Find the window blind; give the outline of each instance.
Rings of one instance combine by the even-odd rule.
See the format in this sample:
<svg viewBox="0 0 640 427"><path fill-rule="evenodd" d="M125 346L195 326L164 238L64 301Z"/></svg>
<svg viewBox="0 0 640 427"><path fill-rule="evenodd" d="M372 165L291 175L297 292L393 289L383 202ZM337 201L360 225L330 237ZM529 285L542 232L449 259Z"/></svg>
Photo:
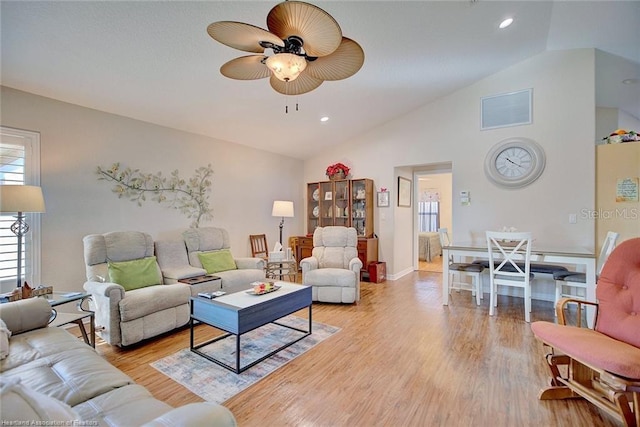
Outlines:
<svg viewBox="0 0 640 427"><path fill-rule="evenodd" d="M0 185L39 185L39 134L31 132L0 127ZM0 213L0 284L3 292L7 292L15 286L17 274L17 236L11 231L11 227L15 220L16 213ZM30 231L23 237L22 265L25 280L32 284L37 285L40 280L40 242L39 217L32 214L25 213L25 218L30 227Z"/></svg>

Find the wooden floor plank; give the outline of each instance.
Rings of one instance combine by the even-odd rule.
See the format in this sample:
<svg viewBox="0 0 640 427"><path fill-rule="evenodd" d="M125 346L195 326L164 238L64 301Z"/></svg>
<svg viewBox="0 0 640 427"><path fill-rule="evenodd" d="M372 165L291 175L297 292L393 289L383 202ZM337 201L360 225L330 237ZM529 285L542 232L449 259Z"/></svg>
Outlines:
<svg viewBox="0 0 640 427"><path fill-rule="evenodd" d="M539 390L548 382L541 344L536 340L524 319L522 298L500 297L497 317L488 316L488 294L478 308L469 292L453 292L448 308L441 305L441 273L417 271L398 280L376 284L363 282L361 302L352 305L314 303L313 320L342 328L341 331L264 379L224 403L234 414L240 426L544 426L616 426L614 421L585 401L540 401L537 397ZM114 348L100 341L96 349L109 361L147 388L158 398L174 406L200 401L199 397L149 366L154 361L188 346L189 334L187 328L127 349ZM533 301L532 320L554 320L552 303ZM202 338L211 333L211 327L197 330ZM306 310L297 314L306 318Z"/></svg>

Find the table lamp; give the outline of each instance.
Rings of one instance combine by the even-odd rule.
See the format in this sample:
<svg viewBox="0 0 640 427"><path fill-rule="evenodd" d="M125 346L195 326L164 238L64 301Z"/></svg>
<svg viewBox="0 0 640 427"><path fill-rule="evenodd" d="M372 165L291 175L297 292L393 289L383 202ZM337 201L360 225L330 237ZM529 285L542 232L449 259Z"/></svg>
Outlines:
<svg viewBox="0 0 640 427"><path fill-rule="evenodd" d="M294 207L292 201L274 201L273 206L272 212L272 216L277 217L281 217L281 221L279 225L279 241L282 245L282 234L284 222L285 217L294 217Z"/></svg>
<svg viewBox="0 0 640 427"><path fill-rule="evenodd" d="M45 207L42 190L39 186L17 185L0 185L0 213L17 213L16 220L10 227L11 231L17 236L17 287L21 287L22 271L22 238L29 230L29 226L26 222L24 216L24 212L41 213L45 212Z"/></svg>

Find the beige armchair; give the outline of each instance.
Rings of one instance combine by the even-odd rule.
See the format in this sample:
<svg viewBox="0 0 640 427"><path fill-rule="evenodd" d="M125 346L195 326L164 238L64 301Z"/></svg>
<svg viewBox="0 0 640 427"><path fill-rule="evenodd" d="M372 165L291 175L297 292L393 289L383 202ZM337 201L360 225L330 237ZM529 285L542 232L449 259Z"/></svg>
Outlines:
<svg viewBox="0 0 640 427"><path fill-rule="evenodd" d="M359 275L363 266L362 261L358 258L357 245L357 234L356 229L338 226L316 227L313 238L313 245L312 256L304 259L300 262L302 270L302 284L312 286L312 297L314 301L338 303L353 303L360 300L360 286Z"/></svg>
<svg viewBox="0 0 640 427"><path fill-rule="evenodd" d="M154 242L149 234L133 231L88 235L83 238L87 281L83 288L92 295L91 309L95 311L96 333L111 345L126 346L169 331L186 324L189 319L189 300L191 293L188 285L180 283L164 285L162 275L154 255Z"/></svg>

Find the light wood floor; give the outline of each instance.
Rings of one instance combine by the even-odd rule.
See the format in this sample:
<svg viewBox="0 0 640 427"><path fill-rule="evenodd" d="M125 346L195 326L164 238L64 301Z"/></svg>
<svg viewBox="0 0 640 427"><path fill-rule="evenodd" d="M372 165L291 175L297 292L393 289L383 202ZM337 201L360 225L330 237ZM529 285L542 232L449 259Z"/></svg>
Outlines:
<svg viewBox="0 0 640 427"><path fill-rule="evenodd" d="M442 272L442 256L438 256L433 258L430 262L423 261L419 261L418 270L422 271L435 272Z"/></svg>
<svg viewBox="0 0 640 427"><path fill-rule="evenodd" d="M500 297L497 317L488 317L488 294L480 307L475 306L469 292L453 293L448 307L441 306L441 274L417 271L397 281L377 284L362 283L362 300L356 305L313 304L313 320L341 327L341 331L253 386L223 403L234 413L239 426L616 426L615 422L584 401L538 401L537 393L547 380L542 348L523 319L523 301L517 298ZM96 348L106 359L145 386L158 398L176 406L201 399L152 368L149 363L188 346L189 334L185 329L126 350L111 347L102 342ZM532 320L553 320L552 303L533 301ZM200 325L198 332L203 336L209 333Z"/></svg>

